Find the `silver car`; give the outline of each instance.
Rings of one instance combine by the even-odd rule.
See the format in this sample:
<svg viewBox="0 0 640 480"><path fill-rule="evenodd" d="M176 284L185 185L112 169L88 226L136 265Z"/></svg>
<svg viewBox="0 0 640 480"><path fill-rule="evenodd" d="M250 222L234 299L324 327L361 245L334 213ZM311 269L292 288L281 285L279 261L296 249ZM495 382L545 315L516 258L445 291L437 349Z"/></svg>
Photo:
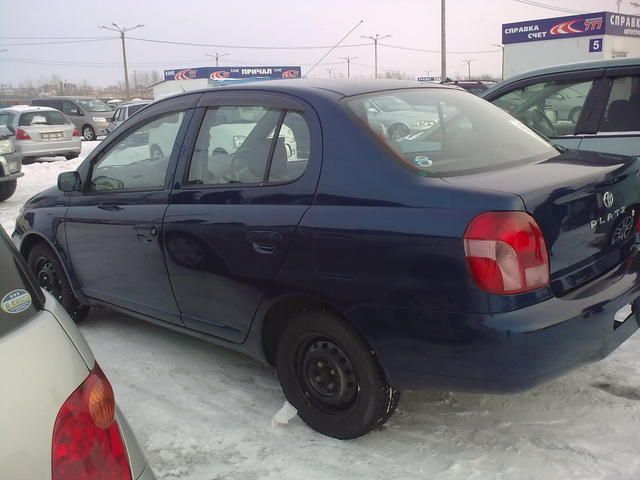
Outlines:
<svg viewBox="0 0 640 480"><path fill-rule="evenodd" d="M31 101L31 106L44 106L57 109L69 117L84 138L89 141L96 140L98 136L103 136L108 134L108 123L111 119L114 113L110 106L98 99L89 97L58 96L35 99Z"/></svg>
<svg viewBox="0 0 640 480"><path fill-rule="evenodd" d="M1 226L0 229L0 359L0 377L3 381L0 400L0 477L4 479L98 480L106 478L122 480L151 480L155 478L126 420L116 405L112 388L81 333L56 299L41 290Z"/></svg>
<svg viewBox="0 0 640 480"><path fill-rule="evenodd" d="M35 107L23 105L0 109L0 126L4 125L14 132L13 142L16 152L22 159L23 164L33 163L38 157L57 156L63 156L67 159L72 159L79 156L81 149L80 133L71 121L60 111L47 107Z"/></svg>
<svg viewBox="0 0 640 480"><path fill-rule="evenodd" d="M393 95L388 95L365 100L365 106L369 121L383 125L391 139L396 140L429 128L438 123L438 114L436 110L426 107L420 110L401 99Z"/></svg>
<svg viewBox="0 0 640 480"><path fill-rule="evenodd" d="M109 133L111 132L126 120L134 114L143 108L153 102L150 101L135 101L137 102L122 103L118 105L108 126Z"/></svg>

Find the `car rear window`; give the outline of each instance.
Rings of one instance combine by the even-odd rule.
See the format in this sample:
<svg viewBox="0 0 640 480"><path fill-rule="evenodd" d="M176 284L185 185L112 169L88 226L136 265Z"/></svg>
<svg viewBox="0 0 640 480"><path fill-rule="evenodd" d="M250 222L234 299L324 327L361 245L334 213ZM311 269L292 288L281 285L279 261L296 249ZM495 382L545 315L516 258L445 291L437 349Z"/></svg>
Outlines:
<svg viewBox="0 0 640 480"><path fill-rule="evenodd" d="M66 125L70 123L66 117L61 112L55 111L34 111L36 112L21 113L19 120L19 126L49 125Z"/></svg>
<svg viewBox="0 0 640 480"><path fill-rule="evenodd" d="M440 88L422 88L379 92L344 99L348 106L378 138L384 141L402 160L424 176L442 177L463 175L505 168L522 163L550 158L558 153L548 141L502 110L479 98L462 91ZM397 105L407 105L406 109L387 112L372 108L382 97L388 103L390 96L395 97Z"/></svg>
<svg viewBox="0 0 640 480"><path fill-rule="evenodd" d="M0 338L34 315L44 306L44 297L41 290L37 287L33 278L28 272L26 265L2 228L0 227L0 280Z"/></svg>

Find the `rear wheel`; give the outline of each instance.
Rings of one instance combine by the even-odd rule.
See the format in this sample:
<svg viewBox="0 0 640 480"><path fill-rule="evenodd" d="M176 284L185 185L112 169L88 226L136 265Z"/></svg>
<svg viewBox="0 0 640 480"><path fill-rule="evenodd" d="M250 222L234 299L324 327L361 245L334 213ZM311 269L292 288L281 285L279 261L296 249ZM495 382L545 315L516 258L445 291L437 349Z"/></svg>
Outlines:
<svg viewBox="0 0 640 480"><path fill-rule="evenodd" d="M81 304L75 297L65 272L56 255L48 246L43 243L38 243L30 251L28 257L28 267L35 276L40 287L49 293L58 300L76 323L85 318L89 311L89 307Z"/></svg>
<svg viewBox="0 0 640 480"><path fill-rule="evenodd" d="M88 141L92 141L96 139L97 138L94 129L89 125L85 125L82 130L83 137Z"/></svg>
<svg viewBox="0 0 640 480"><path fill-rule="evenodd" d="M79 156L79 152L72 152L65 155L66 160L71 160L76 158Z"/></svg>
<svg viewBox="0 0 640 480"><path fill-rule="evenodd" d="M6 182L0 182L0 202L4 201L8 199L15 193L17 186L17 180L14 180Z"/></svg>
<svg viewBox="0 0 640 480"><path fill-rule="evenodd" d="M410 134L410 130L406 125L402 124L394 124L389 127L388 132L389 137L394 140L397 140L406 136Z"/></svg>
<svg viewBox="0 0 640 480"><path fill-rule="evenodd" d="M287 325L281 335L277 350L277 367L279 379L287 399L297 410L300 417L313 429L323 434L340 439L349 439L361 436L384 423L393 413L397 405L400 393L391 388L375 356L356 331L338 318L326 312L304 312Z"/></svg>
<svg viewBox="0 0 640 480"><path fill-rule="evenodd" d="M32 164L36 162L37 157L23 157L22 160L22 164L24 165L28 165Z"/></svg>
<svg viewBox="0 0 640 480"><path fill-rule="evenodd" d="M569 115L569 119L572 123L577 124L578 121L581 113L582 108L580 107L576 107L570 111Z"/></svg>

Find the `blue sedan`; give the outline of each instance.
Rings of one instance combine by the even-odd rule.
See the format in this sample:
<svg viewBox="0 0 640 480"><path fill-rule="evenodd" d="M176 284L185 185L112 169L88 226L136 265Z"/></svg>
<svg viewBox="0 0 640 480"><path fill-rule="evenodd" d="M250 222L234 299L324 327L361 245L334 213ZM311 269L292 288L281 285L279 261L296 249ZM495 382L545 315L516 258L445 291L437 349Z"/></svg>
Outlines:
<svg viewBox="0 0 640 480"><path fill-rule="evenodd" d="M504 111L455 87L407 82L328 82L288 80L190 92L154 103L126 121L91 153L76 171L61 174L57 185L29 199L19 216L13 238L42 287L55 295L78 322L91 307L107 307L247 353L275 366L286 397L306 423L319 432L341 439L355 438L383 424L395 411L402 390L430 388L490 392L513 392L529 388L610 353L638 329L637 302L640 292L640 259L635 241L640 207L640 164L628 156L559 150ZM407 136L392 135L367 106L390 96L411 107L407 119L417 111L433 111L434 121ZM232 153L214 147L224 141L234 143Z"/></svg>

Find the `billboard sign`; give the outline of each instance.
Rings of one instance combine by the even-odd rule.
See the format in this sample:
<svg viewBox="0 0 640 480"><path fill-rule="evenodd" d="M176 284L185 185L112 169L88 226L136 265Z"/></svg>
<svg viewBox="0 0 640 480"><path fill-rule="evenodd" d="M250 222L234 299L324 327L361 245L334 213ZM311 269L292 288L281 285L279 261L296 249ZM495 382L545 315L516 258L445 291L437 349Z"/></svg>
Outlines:
<svg viewBox="0 0 640 480"><path fill-rule="evenodd" d="M607 13L606 29L606 33L610 35L625 36L636 37L640 38L640 16L630 15L625 14Z"/></svg>
<svg viewBox="0 0 640 480"><path fill-rule="evenodd" d="M276 79L289 79L301 77L301 67L297 66L241 66L237 67L201 67L182 69L164 70L164 81L202 79L219 80Z"/></svg>
<svg viewBox="0 0 640 480"><path fill-rule="evenodd" d="M502 39L502 44L518 43L596 35L600 35L605 34L606 18L607 14L604 11L599 13L569 16L527 21L507 24L503 24Z"/></svg>

